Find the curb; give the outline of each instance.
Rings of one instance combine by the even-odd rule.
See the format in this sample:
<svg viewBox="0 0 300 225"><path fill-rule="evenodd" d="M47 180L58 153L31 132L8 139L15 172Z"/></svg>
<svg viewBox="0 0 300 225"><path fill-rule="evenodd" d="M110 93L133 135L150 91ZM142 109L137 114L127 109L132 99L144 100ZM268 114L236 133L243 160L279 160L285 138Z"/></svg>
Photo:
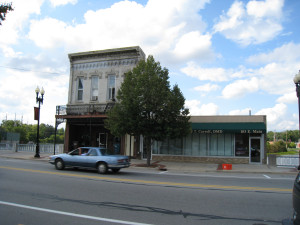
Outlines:
<svg viewBox="0 0 300 225"><path fill-rule="evenodd" d="M277 174L296 175L298 172L298 170L292 171L271 171L273 170L268 171L264 170L258 171L248 171L236 169L226 170L220 169L218 166L214 169L204 169L206 168L200 169L202 168L196 169L183 169L168 167L169 166L162 164L157 163L159 162L155 162L150 164L153 166L147 167L145 163L135 163L131 164L130 168L138 168L150 170L157 170L162 172L166 172L166 171L170 172L191 173L219 173L230 174L234 173L255 174L260 174L264 173L269 174ZM48 162L48 160L49 156L42 156L39 158L35 158L34 156L30 157L21 157L4 155L0 155L0 158L14 159L25 160L30 160Z"/></svg>

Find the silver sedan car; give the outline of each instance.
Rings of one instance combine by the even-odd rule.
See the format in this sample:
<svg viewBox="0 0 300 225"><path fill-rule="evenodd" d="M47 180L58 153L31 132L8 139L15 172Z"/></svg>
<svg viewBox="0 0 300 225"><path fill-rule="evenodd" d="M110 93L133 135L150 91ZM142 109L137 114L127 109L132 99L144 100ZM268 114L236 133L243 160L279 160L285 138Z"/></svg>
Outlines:
<svg viewBox="0 0 300 225"><path fill-rule="evenodd" d="M126 168L130 166L130 164L128 156L115 155L110 151L106 148L92 147L82 147L74 150L68 153L61 154L55 155L50 156L49 163L54 164L56 169L62 170L66 167L85 168L93 168L97 169L99 173L104 174L110 169L114 172L118 172L122 168Z"/></svg>

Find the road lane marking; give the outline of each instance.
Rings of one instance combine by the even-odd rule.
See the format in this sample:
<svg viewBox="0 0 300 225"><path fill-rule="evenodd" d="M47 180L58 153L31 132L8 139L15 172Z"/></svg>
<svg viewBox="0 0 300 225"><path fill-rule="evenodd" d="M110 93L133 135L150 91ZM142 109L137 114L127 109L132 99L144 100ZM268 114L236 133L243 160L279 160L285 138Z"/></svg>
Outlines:
<svg viewBox="0 0 300 225"><path fill-rule="evenodd" d="M25 205L15 203L0 201L0 204L5 205L22 208L28 209L45 212L50 213L58 214L68 216L77 217L85 219L89 219L93 220L109 222L114 223L124 224L133 225L151 225L149 224L141 223L126 221L119 220L106 218L100 217L91 216L80 214L73 213L61 211L54 210L43 208L36 207Z"/></svg>
<svg viewBox="0 0 300 225"><path fill-rule="evenodd" d="M262 175L268 179L271 179L271 177L267 175L264 174Z"/></svg>
<svg viewBox="0 0 300 225"><path fill-rule="evenodd" d="M159 174L164 174L169 172L167 171L161 171L163 172L159 172Z"/></svg>
<svg viewBox="0 0 300 225"><path fill-rule="evenodd" d="M123 182L132 183L153 184L157 185L174 186L186 187L203 188L224 189L242 190L259 191L264 191L285 192L292 192L292 189L277 188L261 187L252 187L234 186L214 185L198 184L186 183L168 182L156 181L152 181L133 179L118 178L110 177L97 176L78 174L73 174L62 172L56 172L37 170L21 168L9 167L4 166L0 166L0 168L4 169L20 171L36 173L55 175L59 175L71 177L85 178L103 180L110 181Z"/></svg>

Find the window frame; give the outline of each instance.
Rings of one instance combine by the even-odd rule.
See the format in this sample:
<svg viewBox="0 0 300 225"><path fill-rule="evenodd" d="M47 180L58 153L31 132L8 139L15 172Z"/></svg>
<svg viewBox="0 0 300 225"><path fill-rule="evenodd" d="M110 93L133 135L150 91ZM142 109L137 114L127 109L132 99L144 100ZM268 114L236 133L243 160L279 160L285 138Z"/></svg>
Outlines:
<svg viewBox="0 0 300 225"><path fill-rule="evenodd" d="M77 101L83 101L83 94L84 88L84 84L83 79L84 81L83 77L78 77L77 86L77 95L76 97ZM80 82L82 86L81 88L80 86ZM80 97L81 95L81 99Z"/></svg>
<svg viewBox="0 0 300 225"><path fill-rule="evenodd" d="M91 96L90 100L93 101L98 101L99 95L99 77L97 76L92 76L91 79ZM97 94L95 96L94 94L94 90Z"/></svg>
<svg viewBox="0 0 300 225"><path fill-rule="evenodd" d="M108 88L108 92L107 99L111 101L115 101L116 95L116 75L112 74L110 75L108 75L108 81L107 79ZM111 84L113 80L114 83L112 86ZM112 77L113 79L112 81L111 79Z"/></svg>

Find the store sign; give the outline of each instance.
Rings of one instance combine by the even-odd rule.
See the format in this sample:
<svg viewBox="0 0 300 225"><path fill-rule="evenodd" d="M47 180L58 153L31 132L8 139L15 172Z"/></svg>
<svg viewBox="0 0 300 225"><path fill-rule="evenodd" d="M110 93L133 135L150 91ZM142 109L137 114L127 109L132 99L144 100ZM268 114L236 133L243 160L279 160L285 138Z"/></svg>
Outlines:
<svg viewBox="0 0 300 225"><path fill-rule="evenodd" d="M193 130L193 133L206 134L220 134L224 133L224 130Z"/></svg>
<svg viewBox="0 0 300 225"><path fill-rule="evenodd" d="M206 134L218 134L229 133L233 133L250 134L262 134L264 133L263 130L254 129L246 130L225 130L220 129L216 130L193 130L193 133Z"/></svg>
<svg viewBox="0 0 300 225"><path fill-rule="evenodd" d="M250 134L261 134L264 132L261 130L241 130L241 133L244 134L248 133L248 134L252 133Z"/></svg>

